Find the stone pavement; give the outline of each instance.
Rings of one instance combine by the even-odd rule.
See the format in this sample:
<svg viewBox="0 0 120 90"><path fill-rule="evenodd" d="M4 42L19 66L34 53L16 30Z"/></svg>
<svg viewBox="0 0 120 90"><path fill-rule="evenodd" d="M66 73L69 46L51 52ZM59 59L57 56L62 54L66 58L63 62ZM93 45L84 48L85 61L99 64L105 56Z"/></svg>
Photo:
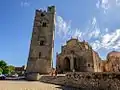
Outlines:
<svg viewBox="0 0 120 90"><path fill-rule="evenodd" d="M34 81L18 81L20 80L16 81L4 80L6 81L0 81L0 90L77 90L77 89L69 87L63 87L59 85L50 84L44 83L37 81L38 82Z"/></svg>

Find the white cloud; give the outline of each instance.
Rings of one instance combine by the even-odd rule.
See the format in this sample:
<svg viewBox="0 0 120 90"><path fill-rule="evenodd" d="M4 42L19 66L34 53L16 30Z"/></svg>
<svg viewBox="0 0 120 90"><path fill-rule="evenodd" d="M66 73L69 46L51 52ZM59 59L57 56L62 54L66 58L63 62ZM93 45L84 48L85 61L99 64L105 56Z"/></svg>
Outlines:
<svg viewBox="0 0 120 90"><path fill-rule="evenodd" d="M83 38L81 37L82 35L82 31L81 33L80 29L76 29L75 33L74 33L73 37L78 38Z"/></svg>
<svg viewBox="0 0 120 90"><path fill-rule="evenodd" d="M57 33L59 36L66 37L66 36L69 32L71 27L71 22L69 20L68 22L64 21L62 17L61 16L57 16L56 19L56 28L57 26L56 30L57 28Z"/></svg>
<svg viewBox="0 0 120 90"><path fill-rule="evenodd" d="M86 33L88 36L88 40L92 38L96 38L99 37L100 31L96 18L97 17L93 17L92 19L92 23L91 21L90 25L86 26L89 27L87 29L87 33Z"/></svg>
<svg viewBox="0 0 120 90"><path fill-rule="evenodd" d="M97 0L96 7L101 10L103 10L104 14L106 14L108 10L113 10L113 8L116 9L116 7L120 6L120 0Z"/></svg>
<svg viewBox="0 0 120 90"><path fill-rule="evenodd" d="M57 16L57 20L56 25L57 26L56 33L58 37L58 35L62 38L60 39L64 39L64 41L68 40L68 38L73 37L77 38L81 40L85 40L84 39L88 41L93 48L94 50L98 50L103 48L104 49L108 50L115 49L120 49L120 29L117 29L113 32L108 32L108 28L103 29L105 30L105 32L101 32L98 24L97 21L96 17L93 17L92 20L91 24L87 26L87 31L83 30L81 30L78 28L72 28L71 25L70 21L66 22L61 16Z"/></svg>
<svg viewBox="0 0 120 90"><path fill-rule="evenodd" d="M101 7L106 10L110 8L109 0L101 0Z"/></svg>
<svg viewBox="0 0 120 90"><path fill-rule="evenodd" d="M96 4L96 7L99 8L100 8L100 0L98 0Z"/></svg>
<svg viewBox="0 0 120 90"><path fill-rule="evenodd" d="M101 48L104 48L108 50L113 49L120 49L120 29L116 29L118 30L115 30L115 32L108 33L103 35L99 40L99 42L97 41L96 43L96 41L90 44L94 46L92 47L97 50ZM100 42L101 42L101 43L100 44ZM99 46L99 47L98 48L98 46Z"/></svg>
<svg viewBox="0 0 120 90"><path fill-rule="evenodd" d="M91 22L90 25L87 26L87 31L83 30L85 31L83 32L78 28L72 28L71 25L71 21L66 22L61 16L57 16L56 21L56 31L57 29L56 34L58 35L64 39L65 38L69 36L72 37L76 37L81 39L85 38L84 39L90 40L90 39L99 37L100 33L100 31L99 27L97 23L96 17L93 17ZM87 35L87 39L86 37Z"/></svg>
<svg viewBox="0 0 120 90"><path fill-rule="evenodd" d="M100 41L96 40L96 41L91 43L92 48L95 50L97 50L101 48L100 43Z"/></svg>
<svg viewBox="0 0 120 90"><path fill-rule="evenodd" d="M106 34L108 32L108 28L106 28L105 30Z"/></svg>
<svg viewBox="0 0 120 90"><path fill-rule="evenodd" d="M55 36L60 36L62 40L63 38L65 40L66 38L66 40L71 37L75 38L82 39L81 37L82 37L84 33L79 30L81 29L77 28L72 28L71 25L71 21L66 22L61 16L57 16L56 19L56 33L57 35Z"/></svg>
<svg viewBox="0 0 120 90"><path fill-rule="evenodd" d="M95 25L96 23L96 18L94 17L93 16L92 25Z"/></svg>
<svg viewBox="0 0 120 90"><path fill-rule="evenodd" d="M21 3L21 7L29 7L30 5L31 4L27 1L22 1Z"/></svg>
<svg viewBox="0 0 120 90"><path fill-rule="evenodd" d="M116 5L119 6L120 6L120 0L116 0Z"/></svg>
<svg viewBox="0 0 120 90"><path fill-rule="evenodd" d="M99 10L100 8L103 9L103 10L105 14L110 7L111 7L110 4L110 0L98 0L96 4L96 6Z"/></svg>
<svg viewBox="0 0 120 90"><path fill-rule="evenodd" d="M99 36L100 32L100 30L96 28L96 29L92 31L89 35L90 38L94 37L97 38Z"/></svg>

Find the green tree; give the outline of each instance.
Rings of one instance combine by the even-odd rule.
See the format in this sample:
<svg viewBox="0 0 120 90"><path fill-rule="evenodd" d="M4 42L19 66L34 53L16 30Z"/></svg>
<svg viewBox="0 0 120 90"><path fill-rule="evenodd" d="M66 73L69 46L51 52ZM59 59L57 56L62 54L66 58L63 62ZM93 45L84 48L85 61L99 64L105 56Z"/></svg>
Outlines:
<svg viewBox="0 0 120 90"><path fill-rule="evenodd" d="M6 74L10 74L14 72L15 72L15 67L11 65L7 65L7 64L4 60L0 60L0 69L1 67L0 71L1 73Z"/></svg>
<svg viewBox="0 0 120 90"><path fill-rule="evenodd" d="M15 67L11 65L8 66L9 74L10 74L14 72L15 72Z"/></svg>
<svg viewBox="0 0 120 90"><path fill-rule="evenodd" d="M1 67L0 69L0 73L1 75L3 71Z"/></svg>
<svg viewBox="0 0 120 90"><path fill-rule="evenodd" d="M4 69L7 65L7 64L4 60L0 60L0 69L1 67L4 71Z"/></svg>
<svg viewBox="0 0 120 90"><path fill-rule="evenodd" d="M3 74L9 74L9 67L7 65L3 70Z"/></svg>

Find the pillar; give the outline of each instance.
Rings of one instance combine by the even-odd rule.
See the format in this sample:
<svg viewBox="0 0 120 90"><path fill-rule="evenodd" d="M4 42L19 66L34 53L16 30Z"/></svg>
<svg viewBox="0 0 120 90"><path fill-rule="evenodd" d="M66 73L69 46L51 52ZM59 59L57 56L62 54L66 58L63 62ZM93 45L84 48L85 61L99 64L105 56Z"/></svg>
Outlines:
<svg viewBox="0 0 120 90"><path fill-rule="evenodd" d="M70 64L70 69L73 70L74 68L74 59L73 55L71 55Z"/></svg>

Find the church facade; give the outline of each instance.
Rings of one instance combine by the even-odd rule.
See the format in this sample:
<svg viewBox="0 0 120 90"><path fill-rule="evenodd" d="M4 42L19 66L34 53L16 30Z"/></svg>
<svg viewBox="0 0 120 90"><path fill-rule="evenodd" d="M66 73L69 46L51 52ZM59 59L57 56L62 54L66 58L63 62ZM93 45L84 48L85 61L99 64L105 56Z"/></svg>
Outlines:
<svg viewBox="0 0 120 90"><path fill-rule="evenodd" d="M97 52L93 50L91 46L87 43L89 42L83 41L79 41L79 40L75 38L72 38L66 42L66 45L62 46L61 49L61 53L57 53L56 58L56 68L59 73L70 72L74 71L77 72L120 72L120 52L114 51L113 51L109 53L108 54L106 58L106 60L102 60Z"/></svg>
<svg viewBox="0 0 120 90"><path fill-rule="evenodd" d="M57 54L56 57L57 58L56 63L56 67L58 71L58 72L63 73L61 72L66 72L73 71L73 70L77 72L89 72L100 71L98 66L97 65L99 61L100 63L100 59L98 55L95 51L93 51L91 46L87 43L89 42L84 41L80 42L78 39L72 38L66 42L66 45L62 46L61 49L61 53Z"/></svg>

